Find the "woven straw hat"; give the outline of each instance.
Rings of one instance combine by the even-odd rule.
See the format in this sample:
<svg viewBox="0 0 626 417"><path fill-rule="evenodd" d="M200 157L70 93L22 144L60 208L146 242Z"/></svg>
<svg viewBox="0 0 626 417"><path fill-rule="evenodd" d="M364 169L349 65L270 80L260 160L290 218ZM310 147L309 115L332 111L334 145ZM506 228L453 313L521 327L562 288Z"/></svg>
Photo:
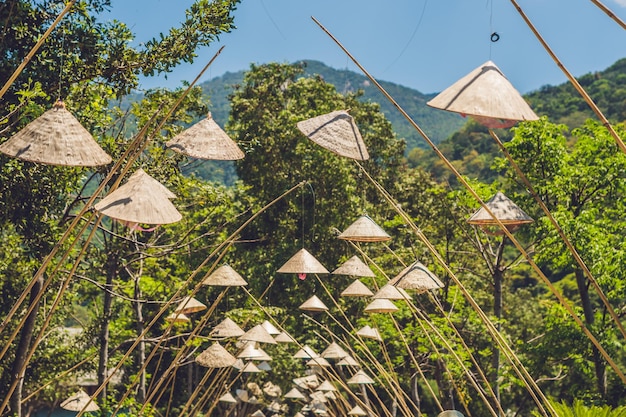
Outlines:
<svg viewBox="0 0 626 417"><path fill-rule="evenodd" d="M245 334L239 337L239 340L246 341L252 341L261 343L276 344L278 343L274 339L267 331L264 327L260 325L256 325L245 333Z"/></svg>
<svg viewBox="0 0 626 417"><path fill-rule="evenodd" d="M437 417L464 417L464 416L461 412L454 410L446 410L437 415Z"/></svg>
<svg viewBox="0 0 626 417"><path fill-rule="evenodd" d="M260 361L265 361L267 362L272 361L272 357L267 354L262 348L258 347L256 349L259 355L259 356L252 358L251 359L251 360Z"/></svg>
<svg viewBox="0 0 626 417"><path fill-rule="evenodd" d="M261 370L267 372L271 371L272 369L268 361L262 361L256 366Z"/></svg>
<svg viewBox="0 0 626 417"><path fill-rule="evenodd" d="M255 342L247 342L241 352L236 355L237 359L255 359L260 358L264 356L264 352L262 352L255 347Z"/></svg>
<svg viewBox="0 0 626 417"><path fill-rule="evenodd" d="M205 310L207 308L204 304L193 297L188 296L183 299L175 309L175 313L189 314Z"/></svg>
<svg viewBox="0 0 626 417"><path fill-rule="evenodd" d="M311 254L307 250L303 248L290 258L282 267L278 269L277 273L290 273L305 274L309 273L324 274L329 274L328 270Z"/></svg>
<svg viewBox="0 0 626 417"><path fill-rule="evenodd" d="M516 227L525 224L532 223L534 220L529 216L511 200L501 192L498 192L489 200L485 204L498 220L508 227ZM482 226L491 226L498 225L497 221L486 211L483 206L466 221L470 224Z"/></svg>
<svg viewBox="0 0 626 417"><path fill-rule="evenodd" d="M359 364L352 356L348 355L336 363L336 365L341 366L359 366Z"/></svg>
<svg viewBox="0 0 626 417"><path fill-rule="evenodd" d="M312 408L314 403L325 403L329 400L325 397L323 392L319 391L316 391L310 394Z"/></svg>
<svg viewBox="0 0 626 417"><path fill-rule="evenodd" d="M229 337L239 337L246 333L232 320L226 317L224 320L217 325L210 331L209 335L212 337L226 338Z"/></svg>
<svg viewBox="0 0 626 417"><path fill-rule="evenodd" d="M258 373L262 372L253 362L249 361L244 366L240 371L242 373Z"/></svg>
<svg viewBox="0 0 626 417"><path fill-rule="evenodd" d="M348 381L347 379L347 384L373 384L375 383L373 379L366 374L363 370L358 370Z"/></svg>
<svg viewBox="0 0 626 417"><path fill-rule="evenodd" d="M221 266L211 273L207 278L203 280L202 285L215 286L245 286L248 284L242 276L238 273L231 267L226 264Z"/></svg>
<svg viewBox="0 0 626 417"><path fill-rule="evenodd" d="M378 330L369 326L368 324L360 329L356 332L357 335L362 337L365 338L373 339L378 341L382 341L382 338Z"/></svg>
<svg viewBox="0 0 626 417"><path fill-rule="evenodd" d="M331 365L325 358L319 357L315 357L317 358L312 358L307 361L306 365L311 367L315 366L322 367L330 367Z"/></svg>
<svg viewBox="0 0 626 417"><path fill-rule="evenodd" d="M250 417L266 417L264 413L260 410L256 410L255 412L250 415Z"/></svg>
<svg viewBox="0 0 626 417"><path fill-rule="evenodd" d="M228 392L219 397L218 401L228 403L237 403L237 401L234 397L230 392Z"/></svg>
<svg viewBox="0 0 626 417"><path fill-rule="evenodd" d="M112 218L131 223L160 224L168 224L178 222L183 217L169 199L175 197L169 190L141 169L139 169L129 178L127 182L106 196L94 206L97 211Z"/></svg>
<svg viewBox="0 0 626 417"><path fill-rule="evenodd" d="M309 299L299 306L299 309L307 311L319 312L323 311L327 311L328 309L324 303L315 295L309 298Z"/></svg>
<svg viewBox="0 0 626 417"><path fill-rule="evenodd" d="M62 101L58 101L53 107L31 122L1 145L0 151L10 156L32 162L54 165L69 166L99 166L111 163L112 159L98 144L91 135L65 107Z"/></svg>
<svg viewBox="0 0 626 417"><path fill-rule="evenodd" d="M275 336L281 333L281 331L277 329L274 325L267 320L265 320L262 324L261 322L261 326L263 326L270 335Z"/></svg>
<svg viewBox="0 0 626 417"><path fill-rule="evenodd" d="M280 332L279 334L274 337L275 341L279 343L294 343L295 339L290 335L286 332Z"/></svg>
<svg viewBox="0 0 626 417"><path fill-rule="evenodd" d="M539 120L537 116L519 93L511 84L496 65L492 61L488 61L477 68L432 99L426 104L432 107L471 116L488 127L511 127L516 121L529 120Z"/></svg>
<svg viewBox="0 0 626 417"><path fill-rule="evenodd" d="M362 215L337 237L340 239L359 242L380 242L389 240L391 237L367 215Z"/></svg>
<svg viewBox="0 0 626 417"><path fill-rule="evenodd" d="M306 390L312 390L318 387L320 382L319 382L317 375L313 374L312 375L308 375L306 376L293 379L294 384L299 387Z"/></svg>
<svg viewBox="0 0 626 417"><path fill-rule="evenodd" d="M167 321L172 323L176 323L180 324L184 323L188 323L191 321L189 317L182 313L171 313L164 319Z"/></svg>
<svg viewBox="0 0 626 417"><path fill-rule="evenodd" d="M324 380L316 389L318 391L326 392L337 391L337 390L328 380Z"/></svg>
<svg viewBox="0 0 626 417"><path fill-rule="evenodd" d="M309 359L314 358L319 356L312 348L307 345L306 345L299 349L293 356L293 358L298 359Z"/></svg>
<svg viewBox="0 0 626 417"><path fill-rule="evenodd" d="M375 277L374 273L359 257L355 255L345 262L339 267L330 274L337 275L345 275L363 277Z"/></svg>
<svg viewBox="0 0 626 417"><path fill-rule="evenodd" d="M435 275L418 260L399 273L396 277L389 281L389 284L398 288L416 290L419 292L423 292L435 289L443 288L444 286L437 276Z"/></svg>
<svg viewBox="0 0 626 417"><path fill-rule="evenodd" d="M284 395L284 398L291 399L302 399L306 400L306 396L300 392L297 388L294 387Z"/></svg>
<svg viewBox="0 0 626 417"><path fill-rule="evenodd" d="M367 286L357 279L352 283L343 291L341 292L340 296L345 297L367 297L375 295Z"/></svg>
<svg viewBox="0 0 626 417"><path fill-rule="evenodd" d="M375 299L401 300L411 299L410 297L403 288L398 288L388 283L381 288L373 297Z"/></svg>
<svg viewBox="0 0 626 417"><path fill-rule="evenodd" d="M353 118L345 110L339 110L299 122L297 124L298 129L314 142L336 154L356 160L366 160L370 158L364 142Z"/></svg>
<svg viewBox="0 0 626 417"><path fill-rule="evenodd" d="M90 396L83 390L80 390L65 400L60 404L60 407L66 410L79 412L84 409L87 412L98 411L99 407L96 402L92 400Z"/></svg>
<svg viewBox="0 0 626 417"><path fill-rule="evenodd" d="M350 416L367 416L367 413L359 406L357 405L349 411L348 412L347 414Z"/></svg>
<svg viewBox="0 0 626 417"><path fill-rule="evenodd" d="M202 352L196 358L196 362L201 365L205 367L214 368L222 368L229 367L234 365L237 359L232 355L223 347L217 342Z"/></svg>
<svg viewBox="0 0 626 417"><path fill-rule="evenodd" d="M327 359L342 359L349 354L343 349L334 341L329 344L327 348L322 352L320 356Z"/></svg>
<svg viewBox="0 0 626 417"><path fill-rule="evenodd" d="M364 311L367 313L392 313L398 311L399 309L391 300L383 298L373 300L369 305L365 307Z"/></svg>
<svg viewBox="0 0 626 417"><path fill-rule="evenodd" d="M194 125L183 131L166 143L166 146L182 154L195 158L209 160L236 160L244 158L244 154L237 145L220 127L213 119L210 112L207 117Z"/></svg>

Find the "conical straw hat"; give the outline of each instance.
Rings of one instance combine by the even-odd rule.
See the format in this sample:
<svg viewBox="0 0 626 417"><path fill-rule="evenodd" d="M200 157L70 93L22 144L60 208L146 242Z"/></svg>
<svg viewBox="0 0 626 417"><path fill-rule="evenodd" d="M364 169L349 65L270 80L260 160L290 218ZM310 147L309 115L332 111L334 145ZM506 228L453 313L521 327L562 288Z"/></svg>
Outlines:
<svg viewBox="0 0 626 417"><path fill-rule="evenodd" d="M359 364L352 356L348 355L336 363L336 365L341 366L359 366Z"/></svg>
<svg viewBox="0 0 626 417"><path fill-rule="evenodd" d="M357 279L344 290L339 296L346 297L367 297L375 295L367 286Z"/></svg>
<svg viewBox="0 0 626 417"><path fill-rule="evenodd" d="M308 273L327 274L329 273L327 269L312 255L307 250L303 248L290 258L277 272L282 273L293 273L304 274Z"/></svg>
<svg viewBox="0 0 626 417"><path fill-rule="evenodd" d="M306 390L310 390L314 389L318 387L320 382L319 381L318 376L314 374L312 375L308 375L306 376L293 379L294 384L299 387Z"/></svg>
<svg viewBox="0 0 626 417"><path fill-rule="evenodd" d="M359 406L357 405L349 411L348 412L347 414L351 416L367 416L367 413Z"/></svg>
<svg viewBox="0 0 626 417"><path fill-rule="evenodd" d="M464 417L464 415L460 412L456 410L445 410L437 415L437 417Z"/></svg>
<svg viewBox="0 0 626 417"><path fill-rule="evenodd" d="M255 412L250 415L250 417L266 417L264 413L260 410L256 410Z"/></svg>
<svg viewBox="0 0 626 417"><path fill-rule="evenodd" d="M189 317L182 313L171 313L164 319L168 322L177 323L179 324L184 323L188 323L191 321Z"/></svg>
<svg viewBox="0 0 626 417"><path fill-rule="evenodd" d="M248 341L252 341L262 343L275 344L277 343L271 335L267 331L264 327L260 325L256 325L245 333L245 334L239 337L239 340Z"/></svg>
<svg viewBox="0 0 626 417"><path fill-rule="evenodd" d="M255 346L255 342L247 342L241 352L237 354L237 358L240 359L253 359L260 358L264 356L262 352L258 349Z"/></svg>
<svg viewBox="0 0 626 417"><path fill-rule="evenodd" d="M66 410L79 412L84 409L85 412L99 411L99 407L96 402L92 400L90 396L83 390L80 390L65 400L60 404L60 407Z"/></svg>
<svg viewBox="0 0 626 417"><path fill-rule="evenodd" d="M286 332L282 332L280 333L274 337L275 341L279 343L294 343L295 339L290 335Z"/></svg>
<svg viewBox="0 0 626 417"><path fill-rule="evenodd" d="M166 143L166 146L182 154L195 158L209 160L236 160L244 158L244 154L237 145L220 127L213 119L210 112L206 118L183 131Z"/></svg>
<svg viewBox="0 0 626 417"><path fill-rule="evenodd" d="M219 397L218 401L228 403L237 403L237 401L234 397L230 392L228 392Z"/></svg>
<svg viewBox="0 0 626 417"><path fill-rule="evenodd" d="M332 272L332 274L337 275L345 275L363 277L375 277L374 273L359 257L355 255L345 262L342 265Z"/></svg>
<svg viewBox="0 0 626 417"><path fill-rule="evenodd" d="M497 66L492 61L489 61L477 68L432 99L426 104L432 107L475 117L481 123L485 124L489 127L511 127L516 121L529 120L538 120L537 116L519 93L506 78ZM512 121L501 123L500 120Z"/></svg>
<svg viewBox="0 0 626 417"><path fill-rule="evenodd" d="M437 276L435 275L418 260L399 273L396 277L389 281L389 284L398 288L416 290L419 292L423 292L434 289L443 288L444 286Z"/></svg>
<svg viewBox="0 0 626 417"><path fill-rule="evenodd" d="M312 407L315 402L321 403L325 403L329 400L325 397L323 392L319 391L316 391L310 394L311 399L311 403Z"/></svg>
<svg viewBox="0 0 626 417"><path fill-rule="evenodd" d="M374 380L366 374L363 370L358 370L348 381L347 379L347 384L374 384Z"/></svg>
<svg viewBox="0 0 626 417"><path fill-rule="evenodd" d="M299 309L307 311L319 312L323 311L327 311L328 309L322 301L315 295L309 298L309 299L299 306Z"/></svg>
<svg viewBox="0 0 626 417"><path fill-rule="evenodd" d="M270 365L267 361L261 361L257 366L260 370L268 372L272 370L271 366Z"/></svg>
<svg viewBox="0 0 626 417"><path fill-rule="evenodd" d="M397 306L389 299L380 298L374 300L369 304L365 307L364 311L367 313L391 313L395 312L399 310Z"/></svg>
<svg viewBox="0 0 626 417"><path fill-rule="evenodd" d="M337 237L340 239L361 242L380 242L389 240L391 237L367 215L362 215Z"/></svg>
<svg viewBox="0 0 626 417"><path fill-rule="evenodd" d="M237 359L232 355L223 347L217 342L202 352L196 358L196 362L201 365L206 367L213 368L222 368L229 367L234 365Z"/></svg>
<svg viewBox="0 0 626 417"><path fill-rule="evenodd" d="M343 349L334 341L329 344L327 348L319 355L322 357L328 359L341 359L349 354Z"/></svg>
<svg viewBox="0 0 626 417"><path fill-rule="evenodd" d="M256 349L259 354L259 356L252 358L251 359L251 360L260 361L272 361L272 357L267 354L262 348L258 347Z"/></svg>
<svg viewBox="0 0 626 417"><path fill-rule="evenodd" d="M209 335L212 337L218 337L222 338L231 337L239 337L246 333L232 320L228 318L226 318L217 325L210 331Z"/></svg>
<svg viewBox="0 0 626 417"><path fill-rule="evenodd" d="M337 396L333 393L335 392L325 391L324 393L324 397L330 400L336 400L337 398Z"/></svg>
<svg viewBox="0 0 626 417"><path fill-rule="evenodd" d="M293 356L293 358L298 359L308 359L312 358L319 357L319 353L318 355L312 348L307 345L306 345L302 347L304 348L299 349Z"/></svg>
<svg viewBox="0 0 626 417"><path fill-rule="evenodd" d="M241 359L236 359L235 363L231 366L234 368L238 370L242 370L245 365L243 360Z"/></svg>
<svg viewBox="0 0 626 417"><path fill-rule="evenodd" d="M58 101L53 107L31 122L10 138L0 146L0 152L27 161L45 164L67 166L99 166L111 163L112 159L98 144L91 135L65 107L62 101Z"/></svg>
<svg viewBox="0 0 626 417"><path fill-rule="evenodd" d="M389 284L385 284L373 297L375 299L402 300L411 299L404 289L395 287L395 286Z"/></svg>
<svg viewBox="0 0 626 417"><path fill-rule="evenodd" d="M207 278L203 280L202 285L215 286L222 286L226 287L231 286L244 286L248 285L244 278L231 267L226 264L221 266L211 273Z"/></svg>
<svg viewBox="0 0 626 417"><path fill-rule="evenodd" d="M533 219L529 216L511 200L501 192L497 192L490 200L484 203L499 221L507 226L517 226L523 224L532 223ZM496 225L499 223L482 207L468 219L468 223L478 225Z"/></svg>
<svg viewBox="0 0 626 417"><path fill-rule="evenodd" d="M319 145L341 156L357 160L366 160L370 158L364 142L353 118L345 110L339 110L299 122L297 124L298 129L310 139Z"/></svg>
<svg viewBox="0 0 626 417"><path fill-rule="evenodd" d="M281 333L281 331L277 329L274 325L267 320L265 320L262 324L261 322L261 326L263 326L270 335L275 336Z"/></svg>
<svg viewBox="0 0 626 417"><path fill-rule="evenodd" d="M382 341L382 338L380 334L377 329L373 328L368 325L367 325L359 329L356 333L357 335L362 337L365 338L373 339L378 341Z"/></svg>
<svg viewBox="0 0 626 417"><path fill-rule="evenodd" d="M317 358L311 358L305 365L309 366L330 367L331 365L325 358L319 357L315 357Z"/></svg>
<svg viewBox="0 0 626 417"><path fill-rule="evenodd" d="M284 395L284 398L291 399L306 399L306 396L300 392L297 388L294 387Z"/></svg>
<svg viewBox="0 0 626 417"><path fill-rule="evenodd" d="M206 309L208 307L196 299L190 296L188 296L183 299L175 309L175 313L189 314L201 311Z"/></svg>
<svg viewBox="0 0 626 417"><path fill-rule="evenodd" d="M263 372L252 362L250 361L245 364L245 366L239 371L242 373L258 373Z"/></svg>
<svg viewBox="0 0 626 417"><path fill-rule="evenodd" d="M94 206L97 211L112 218L131 223L160 224L168 224L177 222L183 217L169 200L173 195L164 186L140 169L131 176L127 182L106 196Z"/></svg>
<svg viewBox="0 0 626 417"><path fill-rule="evenodd" d="M317 391L328 392L333 391L337 391L337 390L328 380L324 380L316 389Z"/></svg>

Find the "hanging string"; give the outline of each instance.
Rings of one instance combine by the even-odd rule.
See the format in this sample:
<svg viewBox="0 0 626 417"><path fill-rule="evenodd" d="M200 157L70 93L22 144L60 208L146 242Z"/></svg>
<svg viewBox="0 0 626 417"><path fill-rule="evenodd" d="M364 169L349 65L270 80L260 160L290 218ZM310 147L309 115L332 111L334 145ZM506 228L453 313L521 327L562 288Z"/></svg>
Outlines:
<svg viewBox="0 0 626 417"><path fill-rule="evenodd" d="M61 43L60 54L59 52L60 57L59 72L58 95L58 101L61 101L62 93L62 88L64 72L64 64L65 44L66 32L63 28L62 33L63 33Z"/></svg>

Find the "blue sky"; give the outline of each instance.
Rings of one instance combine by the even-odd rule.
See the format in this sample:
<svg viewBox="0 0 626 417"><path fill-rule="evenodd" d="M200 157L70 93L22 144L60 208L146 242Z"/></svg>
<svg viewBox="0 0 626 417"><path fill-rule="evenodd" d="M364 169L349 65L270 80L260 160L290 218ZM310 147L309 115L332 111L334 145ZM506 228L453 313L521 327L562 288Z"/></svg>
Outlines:
<svg viewBox="0 0 626 417"><path fill-rule="evenodd" d="M339 48L312 20L313 15L344 45L375 78L404 85L426 93L439 92L487 60L493 60L520 92L525 93L549 84L553 85L565 82L566 78L530 30L509 0L363 0L243 0L235 12L236 30L220 37L220 42L199 51L199 56L193 64L185 64L163 78L142 81L142 88L161 86L173 88L179 86L182 80L191 81L223 44L225 49L200 81L231 72L248 69L251 63L292 62L303 59L319 60L334 68L360 71ZM626 32L589 0L517 0L520 6L566 67L576 76L605 69L617 60L626 57ZM136 43L148 40L184 20L184 12L193 0L112 0L112 8L108 18L115 18L128 24L137 35ZM626 21L626 0L602 0L621 19ZM494 32L499 33L499 41L491 43L490 36Z"/></svg>

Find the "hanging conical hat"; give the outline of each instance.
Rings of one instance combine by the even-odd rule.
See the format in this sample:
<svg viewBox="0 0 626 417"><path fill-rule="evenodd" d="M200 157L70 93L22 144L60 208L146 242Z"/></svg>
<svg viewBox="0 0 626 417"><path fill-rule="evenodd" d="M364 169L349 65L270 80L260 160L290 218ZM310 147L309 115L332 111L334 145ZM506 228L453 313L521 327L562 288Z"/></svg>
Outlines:
<svg viewBox="0 0 626 417"><path fill-rule="evenodd" d="M356 333L357 335L362 337L365 338L373 339L378 341L382 341L382 338L380 334L377 329L373 328L368 325L367 325L359 329Z"/></svg>
<svg viewBox="0 0 626 417"><path fill-rule="evenodd" d="M341 359L349 354L343 349L334 341L329 344L329 346L319 355L322 357L328 359Z"/></svg>
<svg viewBox="0 0 626 417"><path fill-rule="evenodd" d="M367 297L375 295L367 286L360 281L361 280L356 279L353 283L348 286L339 296L346 297Z"/></svg>
<svg viewBox="0 0 626 417"><path fill-rule="evenodd" d="M419 292L423 292L444 287L443 283L429 270L420 262L416 261L399 273L396 277L389 281L389 285L392 285L398 288L416 290Z"/></svg>
<svg viewBox="0 0 626 417"><path fill-rule="evenodd" d="M284 398L291 399L306 399L306 396L300 392L297 388L294 387L284 395Z"/></svg>
<svg viewBox="0 0 626 417"><path fill-rule="evenodd" d="M277 329L274 325L267 320L260 324L263 326L270 335L275 336L281 333L281 331Z"/></svg>
<svg viewBox="0 0 626 417"><path fill-rule="evenodd" d="M293 273L304 274L308 273L327 274L329 273L327 269L312 255L307 250L303 248L290 258L277 272L282 273Z"/></svg>
<svg viewBox="0 0 626 417"><path fill-rule="evenodd" d="M231 366L234 368L238 370L242 370L245 365L244 361L241 359L236 359L235 363Z"/></svg>
<svg viewBox="0 0 626 417"><path fill-rule="evenodd" d="M236 272L233 268L226 264L221 266L211 273L207 278L203 280L202 285L215 286L245 286L248 284L239 273Z"/></svg>
<svg viewBox="0 0 626 417"><path fill-rule="evenodd" d="M328 309L322 301L315 295L309 298L309 299L299 306L299 309L307 311L319 312L323 311L327 311Z"/></svg>
<svg viewBox="0 0 626 417"><path fill-rule="evenodd" d="M375 383L373 379L366 374L363 370L358 370L348 381L347 379L347 384L373 384Z"/></svg>
<svg viewBox="0 0 626 417"><path fill-rule="evenodd" d="M370 158L364 142L353 118L345 110L339 110L299 122L297 124L298 129L310 139L319 145L339 155L353 159L360 160L366 160Z"/></svg>
<svg viewBox="0 0 626 417"><path fill-rule="evenodd" d="M489 61L477 68L432 99L426 104L432 107L471 116L477 118L479 122L485 124L489 127L511 127L516 121L529 120L538 120L537 116L519 93L511 84L496 65L492 61ZM511 121L502 123L498 120Z"/></svg>
<svg viewBox="0 0 626 417"><path fill-rule="evenodd" d="M353 416L367 416L367 413L359 406L357 405L349 411L348 412L347 414Z"/></svg>
<svg viewBox="0 0 626 417"><path fill-rule="evenodd" d="M259 354L259 356L250 359L257 361L272 361L272 357L267 354L262 348L258 347L256 349Z"/></svg>
<svg viewBox="0 0 626 417"><path fill-rule="evenodd" d="M294 384L295 384L299 387L306 390L312 390L318 387L319 385L319 380L317 376L318 375L313 374L312 375L308 375L306 376L293 379Z"/></svg>
<svg viewBox="0 0 626 417"><path fill-rule="evenodd" d="M316 389L318 391L326 392L329 391L337 391L337 390L328 380L324 380Z"/></svg>
<svg viewBox="0 0 626 417"><path fill-rule="evenodd" d="M232 320L228 318L226 318L217 325L210 331L209 335L212 337L226 338L227 337L239 337L246 333Z"/></svg>
<svg viewBox="0 0 626 417"><path fill-rule="evenodd" d="M206 367L213 368L222 368L229 367L234 365L237 359L229 353L226 349L216 342L208 348L202 352L196 358L196 362L201 365Z"/></svg>
<svg viewBox="0 0 626 417"><path fill-rule="evenodd" d="M255 346L255 342L249 342L247 343L246 343L243 349L238 353L236 357L239 359L253 359L260 358L263 356L263 352L262 352Z"/></svg>
<svg viewBox="0 0 626 417"><path fill-rule="evenodd" d="M0 151L10 156L32 162L54 165L69 166L99 166L108 164L112 162L111 157L103 151L91 135L65 107L62 101L58 101L53 107L31 122L5 142L0 145Z"/></svg>
<svg viewBox="0 0 626 417"><path fill-rule="evenodd" d="M330 367L331 365L325 358L319 357L315 357L317 358L311 358L305 365L309 366Z"/></svg>
<svg viewBox="0 0 626 417"><path fill-rule="evenodd" d="M166 146L182 154L195 158L209 160L236 160L244 158L244 153L239 149L237 145L220 127L213 119L210 112L207 117L194 125L183 131L166 143Z"/></svg>
<svg viewBox="0 0 626 417"><path fill-rule="evenodd" d="M219 397L218 401L228 403L237 403L237 401L234 397L230 392L228 392Z"/></svg>
<svg viewBox="0 0 626 417"><path fill-rule="evenodd" d="M348 355L336 363L336 365L341 366L359 366L359 364L352 356Z"/></svg>
<svg viewBox="0 0 626 417"><path fill-rule="evenodd" d="M367 215L362 215L337 237L340 239L361 242L380 242L389 240L391 237Z"/></svg>
<svg viewBox="0 0 626 417"><path fill-rule="evenodd" d="M279 334L274 337L275 341L279 343L294 343L295 339L286 332L280 332Z"/></svg>
<svg viewBox="0 0 626 417"><path fill-rule="evenodd" d="M264 327L260 325L256 325L245 333L245 334L239 337L239 340L248 341L252 341L262 343L275 344L277 343L271 335L267 331Z"/></svg>
<svg viewBox="0 0 626 417"><path fill-rule="evenodd" d="M281 410L281 405L278 401L274 400L266 407L267 410L273 413L279 413ZM280 417L280 415L278 414L272 414L272 417Z"/></svg>
<svg viewBox="0 0 626 417"><path fill-rule="evenodd" d="M375 299L401 300L411 299L404 289L393 286L388 283L381 288L373 297Z"/></svg>
<svg viewBox="0 0 626 417"><path fill-rule="evenodd" d="M268 372L269 371L272 369L270 365L267 361L261 361L257 366L260 370Z"/></svg>
<svg viewBox="0 0 626 417"><path fill-rule="evenodd" d="M464 417L464 415L460 412L456 410L447 410L438 414L437 417Z"/></svg>
<svg viewBox="0 0 626 417"><path fill-rule="evenodd" d="M305 417L301 412L297 412L294 416L295 417Z"/></svg>
<svg viewBox="0 0 626 417"><path fill-rule="evenodd" d="M255 412L250 415L250 417L265 417L265 414L260 410L256 410Z"/></svg>
<svg viewBox="0 0 626 417"><path fill-rule="evenodd" d="M182 313L171 313L164 319L169 322L181 324L182 323L188 323L191 321L189 317Z"/></svg>
<svg viewBox="0 0 626 417"><path fill-rule="evenodd" d="M299 349L293 356L293 358L298 359L308 359L312 358L319 357L319 353L318 355L312 348L307 345L306 345L302 347L304 348Z"/></svg>
<svg viewBox="0 0 626 417"><path fill-rule="evenodd" d="M90 396L83 390L80 390L65 400L60 404L60 407L66 410L79 412L84 409L85 412L99 411L99 407L96 402L92 400Z"/></svg>
<svg viewBox="0 0 626 417"><path fill-rule="evenodd" d="M131 223L158 224L168 224L177 222L183 217L169 200L173 195L164 186L140 169L129 178L127 182L106 196L94 206L97 211L112 218Z"/></svg>
<svg viewBox="0 0 626 417"><path fill-rule="evenodd" d="M311 402L312 407L314 403L325 403L329 400L325 397L323 392L319 391L314 392L310 394Z"/></svg>
<svg viewBox="0 0 626 417"><path fill-rule="evenodd" d="M245 366L239 371L242 373L258 373L263 372L252 362L250 361L245 364Z"/></svg>
<svg viewBox="0 0 626 417"><path fill-rule="evenodd" d="M363 277L375 277L374 273L359 257L355 255L345 262L342 265L332 272L332 274L337 275L345 275Z"/></svg>
<svg viewBox="0 0 626 417"><path fill-rule="evenodd" d="M400 309L389 299L380 298L374 300L369 304L365 307L364 311L367 313L392 313Z"/></svg>
<svg viewBox="0 0 626 417"><path fill-rule="evenodd" d="M507 226L517 226L523 224L532 223L533 219L529 216L511 200L501 192L497 192L490 200L484 203L499 221ZM482 207L470 217L467 222L471 224L480 225L496 225L499 223Z"/></svg>
<svg viewBox="0 0 626 417"><path fill-rule="evenodd" d="M201 311L206 309L208 307L193 297L187 296L182 300L176 308L175 313L189 314Z"/></svg>

